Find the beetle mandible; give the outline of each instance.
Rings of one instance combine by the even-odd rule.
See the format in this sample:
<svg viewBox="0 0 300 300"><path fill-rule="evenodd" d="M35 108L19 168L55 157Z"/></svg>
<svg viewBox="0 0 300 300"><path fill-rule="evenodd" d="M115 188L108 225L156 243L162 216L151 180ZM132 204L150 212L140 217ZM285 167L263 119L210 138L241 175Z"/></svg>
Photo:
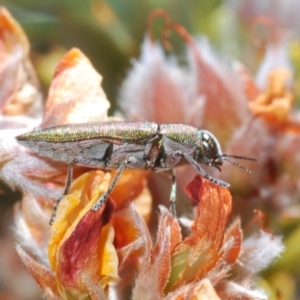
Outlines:
<svg viewBox="0 0 300 300"><path fill-rule="evenodd" d="M174 167L179 165L190 164L206 179L222 187L229 187L229 184L207 174L199 164L203 164L214 167L221 171L221 166L225 160L251 173L251 171L236 162L229 159L229 157L247 160L256 161L256 159L235 155L222 154L220 144L214 135L208 131L199 129L189 125L177 123L133 122L122 121L124 122L109 122L85 124L70 124L35 130L16 137L17 141L41 156L64 162L69 164L65 187L62 196L54 203L50 224L54 221L57 207L62 197L68 193L73 177L73 165L79 165L94 168L118 169L106 193L101 196L91 210L97 210L105 201L114 188L121 174L124 169L141 169L152 170L157 172L166 171L172 171L172 185L170 197L170 211L176 216L175 202L176 194L176 180Z"/></svg>

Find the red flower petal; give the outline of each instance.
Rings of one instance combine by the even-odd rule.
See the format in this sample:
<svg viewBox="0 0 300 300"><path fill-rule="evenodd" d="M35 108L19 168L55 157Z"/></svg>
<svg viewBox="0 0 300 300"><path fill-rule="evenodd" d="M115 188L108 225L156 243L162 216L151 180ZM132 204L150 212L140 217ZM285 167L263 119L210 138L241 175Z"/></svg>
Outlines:
<svg viewBox="0 0 300 300"><path fill-rule="evenodd" d="M102 275L99 269L99 263L95 263L99 257L101 236L101 229L108 223L112 216L115 206L114 202L108 199L105 204L98 211L88 211L79 222L78 224L70 236L61 246L58 252L57 276L58 276L62 285L70 290L72 288L77 289L80 287L85 286L83 275L88 275L96 282L100 282L100 280Z"/></svg>

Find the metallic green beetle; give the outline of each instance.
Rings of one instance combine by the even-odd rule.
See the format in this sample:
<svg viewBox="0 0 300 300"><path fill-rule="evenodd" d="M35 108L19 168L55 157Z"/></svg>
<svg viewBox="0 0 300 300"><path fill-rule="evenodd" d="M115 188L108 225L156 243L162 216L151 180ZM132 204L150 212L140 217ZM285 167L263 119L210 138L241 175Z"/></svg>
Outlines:
<svg viewBox="0 0 300 300"><path fill-rule="evenodd" d="M68 163L69 165L66 184L63 194L55 203L50 223L52 225L56 212L57 206L63 195L68 194L73 176L73 165L79 165L94 168L117 169L116 175L106 193L101 196L91 210L97 210L105 201L111 193L124 169L144 169L159 172L172 170L172 186L170 198L170 210L175 216L176 179L174 171L175 166L186 164L191 164L203 177L216 184L223 187L229 187L228 183L210 176L201 168L200 164L216 167L220 171L224 160L228 161L237 166L251 173L251 171L234 161L230 161L228 157L247 160L256 161L256 159L235 155L222 154L221 148L215 136L207 130L201 130L189 125L177 123L131 122L110 122L86 124L71 124L35 130L16 137L19 143L23 145L42 156Z"/></svg>

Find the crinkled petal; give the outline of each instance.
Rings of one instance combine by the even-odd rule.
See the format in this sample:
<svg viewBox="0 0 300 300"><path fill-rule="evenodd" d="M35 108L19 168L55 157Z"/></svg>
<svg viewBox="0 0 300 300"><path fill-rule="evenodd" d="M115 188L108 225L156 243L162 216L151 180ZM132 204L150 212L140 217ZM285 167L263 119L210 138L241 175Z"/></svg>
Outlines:
<svg viewBox="0 0 300 300"><path fill-rule="evenodd" d="M186 191L196 204L198 202L197 213L192 229L192 233L179 244L177 246L172 254L172 269L169 282L168 281L167 290L173 290L182 285L190 282L194 282L203 278L218 264L224 253L222 248L224 239L225 227L231 212L232 199L228 189L220 187L208 181L197 175L193 181L187 186Z"/></svg>
<svg viewBox="0 0 300 300"><path fill-rule="evenodd" d="M118 270L118 259L116 251L113 245L114 236L114 232L113 228L109 222L112 216L115 206L114 202L108 198L106 202L96 211L90 211L92 206L107 189L110 181L110 176L104 176L104 173L100 171L91 171L83 175L75 180L72 185L69 194L63 198L58 208L57 213L52 229L52 235L49 245L49 259L52 269L57 273L57 282L61 293L67 297L71 295L77 297L80 295L88 294L88 289L85 283L85 276L89 278L97 285L105 290L108 285L114 285L119 281Z"/></svg>
<svg viewBox="0 0 300 300"><path fill-rule="evenodd" d="M223 259L225 260L227 264L231 264L235 263L238 258L239 257L242 245L243 237L243 232L241 228L241 223L239 218L237 218L231 225L227 230L224 238L224 242L225 246L227 243L227 249L225 253L225 255Z"/></svg>
<svg viewBox="0 0 300 300"><path fill-rule="evenodd" d="M148 258L145 257L143 264L147 264L143 269L143 273L140 272L138 277L135 282L135 286L133 290L133 299L160 299L163 295L164 288L168 280L171 268L171 246L173 246L181 240L180 229L178 222L165 208L161 208L157 239L156 243L151 252L151 256ZM173 231L178 240L171 243L171 238Z"/></svg>

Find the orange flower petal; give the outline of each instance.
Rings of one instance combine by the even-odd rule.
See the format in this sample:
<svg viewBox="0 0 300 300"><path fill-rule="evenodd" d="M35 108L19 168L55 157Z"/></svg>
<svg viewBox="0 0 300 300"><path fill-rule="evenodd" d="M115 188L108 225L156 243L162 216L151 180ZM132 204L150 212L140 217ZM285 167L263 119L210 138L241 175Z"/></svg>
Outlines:
<svg viewBox="0 0 300 300"><path fill-rule="evenodd" d="M149 173L148 171L130 170L125 170L122 174L115 188L111 194L111 198L116 202L117 208L119 208L136 198L140 195L146 185L146 178ZM112 172L112 176L114 176L115 172Z"/></svg>
<svg viewBox="0 0 300 300"><path fill-rule="evenodd" d="M29 59L29 42L25 33L19 25L5 8L0 7L0 74L1 82L0 105L0 110L2 114L9 116L24 114L35 116L41 113L42 99L37 79Z"/></svg>
<svg viewBox="0 0 300 300"><path fill-rule="evenodd" d="M285 122L288 118L292 109L294 98L293 94L289 90L287 86L287 81L290 79L291 75L290 71L286 69L276 69L269 72L268 81L268 85L266 89L262 94L257 97L255 101L249 102L248 106L254 115L262 117L269 122L274 124L279 123Z"/></svg>
<svg viewBox="0 0 300 300"><path fill-rule="evenodd" d="M57 125L74 123L95 122L105 121L107 116L107 111L110 105L103 90L100 85L102 80L101 75L97 73L86 56L79 49L72 49L64 56L58 66L51 84L47 101L45 107L44 118L42 123L42 127L48 127Z"/></svg>
<svg viewBox="0 0 300 300"><path fill-rule="evenodd" d="M186 190L195 203L198 203L197 210L197 214L192 229L191 235L186 238L177 246L172 254L172 269L170 279L168 283L167 290L173 290L185 283L194 282L202 278L217 265L224 253L222 249L224 238L225 227L231 212L232 198L227 188L220 187L204 179L198 174L193 181L187 186Z"/></svg>
<svg viewBox="0 0 300 300"><path fill-rule="evenodd" d="M18 48L17 45L21 45L23 50L25 54L28 54L29 50L29 42L27 38L25 33L21 27L13 18L10 14L4 7L0 7L0 28L1 28L0 32L1 46L1 50L5 50L11 52L11 50Z"/></svg>
<svg viewBox="0 0 300 300"><path fill-rule="evenodd" d="M114 215L112 221L116 234L114 243L117 249L129 244L136 240L139 232L134 223L131 216L130 212L126 206L125 208L117 210ZM148 223L152 209L152 198L148 188L144 188L143 192L137 197L139 198L134 199L134 206L137 211L144 219ZM115 197L110 197L113 199L118 199ZM123 191L126 193L126 190Z"/></svg>

